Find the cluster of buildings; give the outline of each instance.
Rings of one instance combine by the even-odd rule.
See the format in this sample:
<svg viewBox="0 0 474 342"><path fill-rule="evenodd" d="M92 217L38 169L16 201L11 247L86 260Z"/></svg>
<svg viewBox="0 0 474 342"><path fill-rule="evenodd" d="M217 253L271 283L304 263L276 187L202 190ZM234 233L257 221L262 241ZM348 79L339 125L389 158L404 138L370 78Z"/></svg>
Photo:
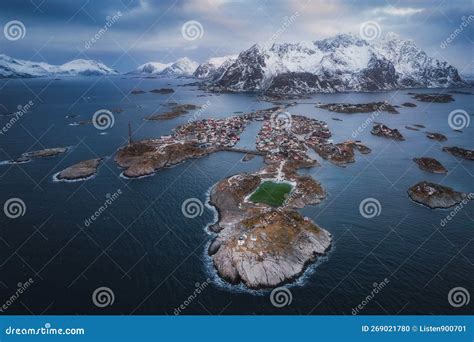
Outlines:
<svg viewBox="0 0 474 342"><path fill-rule="evenodd" d="M199 120L186 125L181 126L176 129L174 134L174 138L181 141L194 141L203 147L214 146L220 146L233 147L240 139L239 135L240 135L250 120L242 116L234 116L224 119L211 119L213 118Z"/></svg>
<svg viewBox="0 0 474 342"><path fill-rule="evenodd" d="M284 159L301 160L309 159L306 153L306 148L303 140L300 140L296 135L291 132L290 128L282 128L272 125L272 121L265 121L262 126L262 127L257 136L256 141L256 146L257 150L268 153L270 155L266 157L270 160L280 161Z"/></svg>

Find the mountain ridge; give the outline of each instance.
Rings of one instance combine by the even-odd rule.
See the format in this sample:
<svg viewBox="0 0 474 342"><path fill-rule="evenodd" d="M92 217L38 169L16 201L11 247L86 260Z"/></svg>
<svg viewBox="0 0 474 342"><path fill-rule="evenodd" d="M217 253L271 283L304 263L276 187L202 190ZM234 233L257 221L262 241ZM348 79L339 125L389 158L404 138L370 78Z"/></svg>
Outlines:
<svg viewBox="0 0 474 342"><path fill-rule="evenodd" d="M34 77L57 76L74 76L79 75L83 76L100 75L115 75L119 74L118 71L111 68L100 62L94 60L76 59L60 65L53 65L43 62L35 62L13 58L3 54L0 54L0 78L25 78Z"/></svg>
<svg viewBox="0 0 474 342"><path fill-rule="evenodd" d="M413 40L403 40L393 33L389 33L385 38L376 43L372 43L351 34L342 34L311 42L273 44L270 48L256 43L248 49L241 52L235 60L228 64L225 70L221 68L209 73L204 78L212 90L239 92L245 91L278 94L299 95L318 92L366 91L414 88L437 88L467 86L466 82L462 80L456 68L444 61L440 61L428 55L415 44Z"/></svg>

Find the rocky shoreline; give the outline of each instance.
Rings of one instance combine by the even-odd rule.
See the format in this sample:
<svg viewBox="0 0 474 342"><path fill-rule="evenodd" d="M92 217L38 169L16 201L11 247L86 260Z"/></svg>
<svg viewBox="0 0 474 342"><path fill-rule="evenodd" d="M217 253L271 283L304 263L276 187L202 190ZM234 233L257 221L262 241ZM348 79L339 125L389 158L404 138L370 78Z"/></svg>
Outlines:
<svg viewBox="0 0 474 342"><path fill-rule="evenodd" d="M470 150L458 147L443 147L443 149L442 150L451 154L457 157L462 158L468 160L474 160L474 150Z"/></svg>
<svg viewBox="0 0 474 342"><path fill-rule="evenodd" d="M242 283L251 289L272 288L291 281L303 273L307 266L329 250L331 243L331 234L294 210L309 204L319 203L325 196L325 192L320 185L310 177L286 174L283 178L296 184L283 206L276 208L261 203L257 204L245 200L264 180L273 179L277 176L274 166L269 166L263 170L252 174L245 173L233 176L220 181L212 189L210 195L210 203L217 208L220 220L210 227L216 235L209 247L208 252L220 277L232 284Z"/></svg>
<svg viewBox="0 0 474 342"><path fill-rule="evenodd" d="M434 173L440 173L442 174L447 173L447 169L437 160L433 158L423 157L419 158L414 158L413 161L418 165L421 170L423 170Z"/></svg>
<svg viewBox="0 0 474 342"><path fill-rule="evenodd" d="M431 94L413 93L408 93L408 95L412 95L413 98L419 101L424 102L446 103L448 103L454 101L452 95L448 94L434 94L436 93Z"/></svg>
<svg viewBox="0 0 474 342"><path fill-rule="evenodd" d="M382 137L388 138L399 141L404 141L405 139L398 129L392 129L385 125L380 123L376 123L378 124L374 124L372 131L371 129L371 134Z"/></svg>
<svg viewBox="0 0 474 342"><path fill-rule="evenodd" d="M325 109L332 112L352 114L355 113L364 113L381 112L385 111L391 114L397 114L399 113L394 106L387 102L373 102L369 103L356 104L342 103L319 104L317 107Z"/></svg>
<svg viewBox="0 0 474 342"><path fill-rule="evenodd" d="M85 180L90 178L95 175L99 166L102 161L102 158L94 158L96 159L85 160L71 166L59 172L55 177L56 180L72 181Z"/></svg>
<svg viewBox="0 0 474 342"><path fill-rule="evenodd" d="M62 154L68 151L68 148L62 147L57 147L53 148L48 148L40 150L27 152L21 154L21 156L16 159L9 161L10 164L18 164L30 162L32 159L41 158L45 158L54 157L58 155Z"/></svg>
<svg viewBox="0 0 474 342"><path fill-rule="evenodd" d="M408 189L408 194L411 199L416 202L424 205L432 209L445 209L456 205L467 198L471 197L464 193L453 190L452 188L433 183L423 181L416 184Z"/></svg>

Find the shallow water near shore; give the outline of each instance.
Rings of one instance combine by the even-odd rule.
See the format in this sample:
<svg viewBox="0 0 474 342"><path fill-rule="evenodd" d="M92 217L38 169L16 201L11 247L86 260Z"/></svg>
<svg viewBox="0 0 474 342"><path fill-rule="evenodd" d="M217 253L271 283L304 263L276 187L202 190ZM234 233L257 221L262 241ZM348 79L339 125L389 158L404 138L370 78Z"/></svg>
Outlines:
<svg viewBox="0 0 474 342"><path fill-rule="evenodd" d="M348 314L370 294L375 284L388 279L388 284L361 310L359 314L469 314L469 306L454 309L447 300L448 291L455 286L473 288L474 203L467 203L444 228L440 223L452 210L432 210L412 202L407 195L407 188L423 180L439 183L467 193L474 192L474 162L456 158L440 149L445 145L474 149L474 95L452 94L455 101L448 103L424 103L412 99L408 92L438 92L431 89L365 93L317 94L288 108L289 112L327 121L335 144L352 138L354 133L372 114L339 114L315 107L315 103L360 103L386 100L395 106L411 101L418 107L401 107L398 114L379 113L374 120L400 130L407 140L399 142L370 135L371 124L355 136L373 150L367 156L356 152L356 162L340 168L316 156L320 166L298 170L320 182L328 194L320 204L299 210L333 235L333 246L328 255L309 267L303 276L289 286L292 296L291 305L276 309L270 302L268 290L250 291L241 286L231 286L218 279L206 254L210 238L206 226L214 220L215 212L204 204L201 216L190 218L182 215L181 206L187 198L196 198L205 204L208 190L221 179L243 172L255 172L264 165L260 156L243 163L241 153L221 152L191 160L140 179L125 179L112 158L106 158L93 178L80 182L55 182L52 175L82 160L114 155L117 149L127 143L129 122L135 140L170 134L173 128L188 121L195 112L165 121L144 121L145 116L166 111L165 103L174 102L207 105L198 118L220 118L273 106L267 102L260 102L251 94L210 94L193 87L178 86L193 81L188 79L143 79L118 77L110 78L84 78L0 80L0 103L10 111L32 100L33 107L0 136L0 160L14 160L24 153L45 148L75 146L65 154L50 158L37 158L26 164L0 164L1 203L10 198L22 198L26 207L26 214L14 220L0 214L0 297L9 298L20 284L32 277L35 284L6 312L10 314L172 314L195 290L196 284L211 279L210 284L181 314ZM104 132L89 124L70 126L74 121L89 120L97 110L122 108L123 112L114 112L114 125ZM411 159L423 156L436 158L449 170L446 175L428 173L419 169ZM111 288L116 296L114 304L104 309L97 308L91 301L92 292L101 285ZM461 108L471 115L471 125L460 132L453 131L448 124L449 112ZM366 198L376 198L381 204L380 215L364 219L358 205ZM262 122L253 122L242 135L238 147L252 149ZM84 223L118 188L123 193L86 228ZM150 90L163 87L175 89L176 93L163 95L150 93L130 95L132 89ZM424 131L442 133L449 139L442 143L426 138ZM427 127L418 131L406 130L405 125L422 124ZM5 126L12 116L0 117L0 126Z"/></svg>

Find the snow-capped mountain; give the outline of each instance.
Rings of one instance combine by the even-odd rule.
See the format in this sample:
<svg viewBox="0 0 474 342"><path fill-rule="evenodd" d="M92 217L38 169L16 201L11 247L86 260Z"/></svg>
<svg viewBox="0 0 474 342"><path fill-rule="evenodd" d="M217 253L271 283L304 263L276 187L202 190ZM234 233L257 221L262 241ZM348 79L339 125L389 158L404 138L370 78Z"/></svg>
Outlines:
<svg viewBox="0 0 474 342"><path fill-rule="evenodd" d="M427 55L410 40L401 40L392 33L375 45L350 34L341 34L334 37L316 41L291 44L274 44L270 49L258 44L242 52L225 68L217 68L214 72L208 67L210 71L206 76L215 88L232 91L262 91L275 94L303 94L316 92L361 91L418 87L445 87L466 85L454 67L445 62L439 61ZM206 71L206 64L199 67Z"/></svg>
<svg viewBox="0 0 474 342"><path fill-rule="evenodd" d="M210 78L214 75L218 75L221 74L237 59L238 55L229 55L227 56L210 58L207 62L202 64L198 66L193 75L197 78L201 79L205 79Z"/></svg>
<svg viewBox="0 0 474 342"><path fill-rule="evenodd" d="M192 76L195 71L199 65L197 62L193 61L186 57L178 59L176 62L166 64L158 62L149 62L139 66L136 70L129 73L131 74L149 74L165 76Z"/></svg>
<svg viewBox="0 0 474 342"><path fill-rule="evenodd" d="M61 65L52 65L42 62L35 62L17 59L12 58L6 55L0 54L0 77L5 78L28 77L55 76L71 76L80 75L84 76L95 75L111 75L118 74L118 72L108 67L102 63L92 60L77 59Z"/></svg>

